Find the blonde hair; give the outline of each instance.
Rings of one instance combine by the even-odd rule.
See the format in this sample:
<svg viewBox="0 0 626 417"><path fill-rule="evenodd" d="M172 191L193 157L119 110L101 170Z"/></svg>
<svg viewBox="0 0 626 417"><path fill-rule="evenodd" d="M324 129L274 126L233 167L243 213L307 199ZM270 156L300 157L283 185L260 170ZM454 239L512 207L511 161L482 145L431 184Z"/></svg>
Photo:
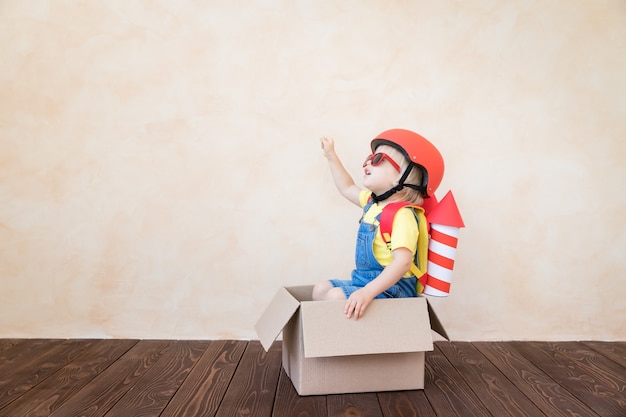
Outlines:
<svg viewBox="0 0 626 417"><path fill-rule="evenodd" d="M376 148L376 152L383 152L390 156L400 167L401 171L400 176L409 167L410 163L406 156L401 151L394 147L389 145L381 145ZM408 187L405 187L396 193L396 195L400 200L419 205L423 205L424 198L422 192ZM416 166L413 166L409 174L404 183L407 184L421 185L423 178L422 170Z"/></svg>

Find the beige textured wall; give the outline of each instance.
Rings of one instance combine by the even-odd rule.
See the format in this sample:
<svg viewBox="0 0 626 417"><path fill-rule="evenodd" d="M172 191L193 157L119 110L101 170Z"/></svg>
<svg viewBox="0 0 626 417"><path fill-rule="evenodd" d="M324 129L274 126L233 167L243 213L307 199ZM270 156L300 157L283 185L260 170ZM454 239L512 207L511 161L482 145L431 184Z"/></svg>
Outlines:
<svg viewBox="0 0 626 417"><path fill-rule="evenodd" d="M447 160L447 173L438 195L452 188L468 227L462 231L451 297L432 300L455 340L534 339L626 339L625 180L626 142L626 2L617 0L320 1L251 1L244 8L231 1L74 1L4 0L0 2L0 337L255 338L253 324L279 285L305 284L350 272L359 211L336 194L317 140L322 135L334 136L345 164L359 181L370 138L388 127L416 129L437 144Z"/></svg>

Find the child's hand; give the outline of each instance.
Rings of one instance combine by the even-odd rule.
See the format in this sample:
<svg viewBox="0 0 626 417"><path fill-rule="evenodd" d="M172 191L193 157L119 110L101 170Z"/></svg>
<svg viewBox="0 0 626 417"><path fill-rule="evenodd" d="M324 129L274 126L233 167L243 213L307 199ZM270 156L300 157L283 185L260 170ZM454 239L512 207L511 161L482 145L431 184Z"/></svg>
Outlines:
<svg viewBox="0 0 626 417"><path fill-rule="evenodd" d="M365 310L370 303L375 297L375 294L371 294L366 288L361 288L351 294L347 301L345 305L344 312L348 318L354 317L355 320L363 316Z"/></svg>
<svg viewBox="0 0 626 417"><path fill-rule="evenodd" d="M326 137L322 137L320 140L322 149L324 153L324 156L328 158L328 157L334 153L334 140L331 138Z"/></svg>

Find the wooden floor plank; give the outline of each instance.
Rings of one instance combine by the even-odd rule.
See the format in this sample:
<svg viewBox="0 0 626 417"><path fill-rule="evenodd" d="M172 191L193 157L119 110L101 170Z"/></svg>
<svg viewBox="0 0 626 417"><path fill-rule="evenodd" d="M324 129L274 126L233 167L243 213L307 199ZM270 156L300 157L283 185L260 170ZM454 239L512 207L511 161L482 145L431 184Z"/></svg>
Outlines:
<svg viewBox="0 0 626 417"><path fill-rule="evenodd" d="M382 412L384 417L437 417L423 390L416 390L414 391L386 392L378 394L378 398Z"/></svg>
<svg viewBox="0 0 626 417"><path fill-rule="evenodd" d="M11 363L14 363L21 358L29 354L30 351L44 345L51 346L51 342L53 344L61 343L62 340L58 339L11 339L11 341L5 345L4 349L0 353L0 376L4 372L11 367ZM6 368L6 366L10 367Z"/></svg>
<svg viewBox="0 0 626 417"><path fill-rule="evenodd" d="M614 342L592 341L586 341L582 343L584 344L600 353L618 364L624 368L626 368L626 342Z"/></svg>
<svg viewBox="0 0 626 417"><path fill-rule="evenodd" d="M474 416L487 417L491 417L485 406L474 393L464 380L462 376L447 359L440 350L439 345L446 342L437 342L435 345L435 350L426 354L425 385L426 386L425 393L433 409L438 416L455 417L453 416L465 417Z"/></svg>
<svg viewBox="0 0 626 417"><path fill-rule="evenodd" d="M0 417L49 416L53 417L104 416L148 416L288 417L369 416L373 417L494 416L605 417L626 416L626 370L623 357L626 347L625 342L436 342L434 351L426 353L425 390L299 397L281 366L282 351L280 342L275 342L269 352L265 352L258 341L86 340L0 339L0 399L4 399L0 411Z"/></svg>
<svg viewBox="0 0 626 417"><path fill-rule="evenodd" d="M0 370L0 409L16 399L73 360L96 341L90 340L86 341L80 340L52 340L48 343L38 344L34 341L32 349L24 351L22 355L18 355L13 361L4 363ZM10 390L4 387L12 386Z"/></svg>
<svg viewBox="0 0 626 417"><path fill-rule="evenodd" d="M75 395L50 415L50 417L103 417L161 357L171 342L163 340L144 340L138 342L118 360L95 378Z"/></svg>
<svg viewBox="0 0 626 417"><path fill-rule="evenodd" d="M105 417L129 417L158 416L167 405L193 367L208 347L209 341L176 341L171 343L161 357L137 382L109 411Z"/></svg>
<svg viewBox="0 0 626 417"><path fill-rule="evenodd" d="M21 340L13 340L7 345L5 350L0 355L0 409L13 401L27 391L33 387L29 385L22 386L22 379L30 377L30 374L36 372L36 362L31 362L36 360L40 354L62 343L60 339L25 339ZM19 372L23 372L26 369L27 376L19 377Z"/></svg>
<svg viewBox="0 0 626 417"><path fill-rule="evenodd" d="M41 354L54 348L65 341L61 339L35 339L31 340L24 340L11 345L0 357L2 360L0 363L0 376L10 375L19 372L19 366L24 365L28 366L29 362L37 359ZM3 377L0 381L0 388L2 383Z"/></svg>
<svg viewBox="0 0 626 417"><path fill-rule="evenodd" d="M327 400L328 412L328 417L383 417L376 393L363 393L360 394L329 395Z"/></svg>
<svg viewBox="0 0 626 417"><path fill-rule="evenodd" d="M473 345L487 358L522 392L541 410L549 417L597 417L597 414L560 385L548 376L506 342L474 342Z"/></svg>
<svg viewBox="0 0 626 417"><path fill-rule="evenodd" d="M10 349L19 344L24 342L24 340L20 339L0 339L0 364L6 360L5 352Z"/></svg>
<svg viewBox="0 0 626 417"><path fill-rule="evenodd" d="M457 370L492 415L502 416L537 417L545 417L544 413L538 408L487 359L468 342L458 342L456 343L440 343L438 346L451 364Z"/></svg>
<svg viewBox="0 0 626 417"><path fill-rule="evenodd" d="M251 341L248 345L216 415L218 417L244 416L271 417L273 403L280 373L282 356L280 343L274 343L268 352L264 351L259 341Z"/></svg>
<svg viewBox="0 0 626 417"><path fill-rule="evenodd" d="M160 417L194 416L194 417L215 416L240 361L242 355L248 343L243 341L234 341L215 341L210 344L198 362L165 409Z"/></svg>
<svg viewBox="0 0 626 417"><path fill-rule="evenodd" d="M626 415L626 404L624 374L615 374L611 371L615 369L612 365L607 368L605 363L608 359L577 343L555 342L512 342L512 346L566 389L575 395L589 407L601 416L621 416Z"/></svg>
<svg viewBox="0 0 626 417"><path fill-rule="evenodd" d="M98 374L133 346L136 342L129 340L100 340L92 344L86 349L74 360L66 365L35 388L30 390L2 409L2 414L16 416L47 417L88 383Z"/></svg>
<svg viewBox="0 0 626 417"><path fill-rule="evenodd" d="M291 381L283 369L281 369L273 410L272 417L326 417L328 414L326 396L299 396L296 391Z"/></svg>

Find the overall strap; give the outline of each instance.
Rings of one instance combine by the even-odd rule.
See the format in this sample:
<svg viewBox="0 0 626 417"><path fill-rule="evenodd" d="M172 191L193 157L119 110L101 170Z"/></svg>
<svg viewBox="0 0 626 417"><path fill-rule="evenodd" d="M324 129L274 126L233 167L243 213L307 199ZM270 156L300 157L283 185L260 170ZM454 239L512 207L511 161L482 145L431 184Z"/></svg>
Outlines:
<svg viewBox="0 0 626 417"><path fill-rule="evenodd" d="M363 211L361 217L359 221L359 225L362 222L365 216L365 215L375 202L371 197L370 197L365 205L364 204Z"/></svg>
<svg viewBox="0 0 626 417"><path fill-rule="evenodd" d="M370 196L367 202L364 206L363 208L363 212L366 213L371 207L375 202L373 198Z"/></svg>

